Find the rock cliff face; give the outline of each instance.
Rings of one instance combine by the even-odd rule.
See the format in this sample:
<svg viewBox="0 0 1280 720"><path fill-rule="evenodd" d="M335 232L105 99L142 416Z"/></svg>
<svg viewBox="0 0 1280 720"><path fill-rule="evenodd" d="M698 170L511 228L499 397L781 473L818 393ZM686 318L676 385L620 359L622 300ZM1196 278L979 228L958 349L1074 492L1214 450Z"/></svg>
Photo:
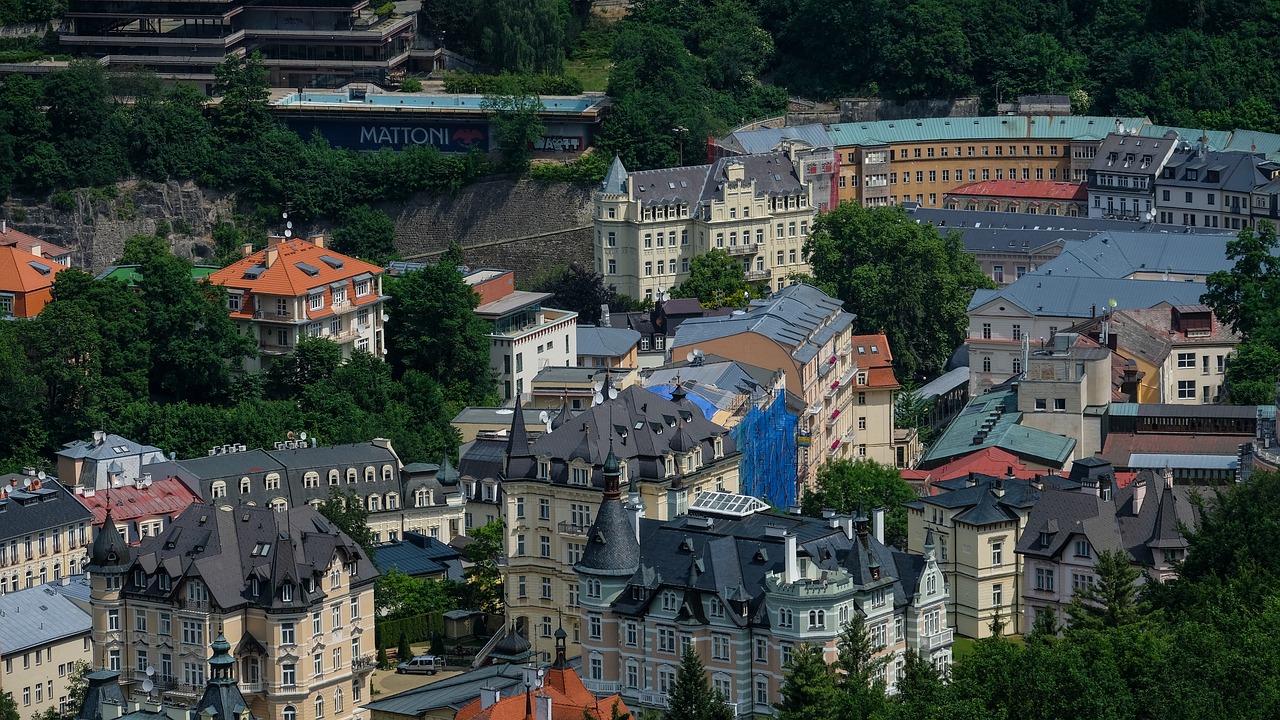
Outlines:
<svg viewBox="0 0 1280 720"><path fill-rule="evenodd" d="M592 263L591 190L568 184L544 184L527 180L494 179L475 183L451 195L419 195L402 204L383 204L381 208L396 222L398 247L407 259L434 260L455 238L466 248L469 264L516 269L522 278L549 267L573 262ZM0 209L13 228L72 250L74 264L96 273L119 259L126 240L136 234L153 234L162 223L170 227L168 236L175 252L198 262L212 254L212 232L219 222L230 222L236 213L236 196L185 182L154 183L138 180L120 183L114 191L80 190L39 200L16 198L6 201Z"/></svg>

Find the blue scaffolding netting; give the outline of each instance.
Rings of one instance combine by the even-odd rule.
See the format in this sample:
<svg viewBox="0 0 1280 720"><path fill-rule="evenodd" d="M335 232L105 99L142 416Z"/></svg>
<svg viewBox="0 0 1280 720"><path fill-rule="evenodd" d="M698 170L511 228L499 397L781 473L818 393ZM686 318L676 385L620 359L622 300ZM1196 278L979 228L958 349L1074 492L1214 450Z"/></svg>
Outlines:
<svg viewBox="0 0 1280 720"><path fill-rule="evenodd" d="M786 411L784 393L778 393L770 404L763 409L756 405L729 433L743 456L740 465L740 480L743 492L761 499L776 507L785 508L797 502L796 478L798 417Z"/></svg>

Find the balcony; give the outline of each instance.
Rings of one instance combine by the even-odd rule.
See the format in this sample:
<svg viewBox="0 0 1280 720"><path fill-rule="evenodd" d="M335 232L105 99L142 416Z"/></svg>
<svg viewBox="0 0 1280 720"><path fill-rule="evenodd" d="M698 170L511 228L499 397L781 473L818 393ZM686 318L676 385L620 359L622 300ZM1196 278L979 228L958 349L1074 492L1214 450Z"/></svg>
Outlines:
<svg viewBox="0 0 1280 720"><path fill-rule="evenodd" d="M237 684L244 695L266 693L266 685L262 682L246 682L241 681Z"/></svg>
<svg viewBox="0 0 1280 720"><path fill-rule="evenodd" d="M824 403L820 402L816 402L810 405L806 410L807 415L815 416L821 414L824 408Z"/></svg>
<svg viewBox="0 0 1280 720"><path fill-rule="evenodd" d="M645 706L666 708L668 705L668 697L666 693L650 691L645 691L640 693L640 704Z"/></svg>
<svg viewBox="0 0 1280 720"><path fill-rule="evenodd" d="M211 603L207 600L181 599L176 602L176 606L182 611L193 612L203 614L208 614L212 608Z"/></svg>
<svg viewBox="0 0 1280 720"><path fill-rule="evenodd" d="M568 522L560 522L557 527L559 533L563 535L580 536L586 537L591 525L584 525Z"/></svg>
<svg viewBox="0 0 1280 720"><path fill-rule="evenodd" d="M291 345L281 345L264 343L260 345L260 352L269 355L283 355L290 354L294 351L294 347Z"/></svg>
<svg viewBox="0 0 1280 720"><path fill-rule="evenodd" d="M853 363L841 376L839 380L839 385L847 385L858 371L858 367L856 363Z"/></svg>
<svg viewBox="0 0 1280 720"><path fill-rule="evenodd" d="M616 682L595 680L581 678L587 689L596 695L612 695L618 693L620 689L620 683Z"/></svg>
<svg viewBox="0 0 1280 720"><path fill-rule="evenodd" d="M954 636L954 631L951 627L934 634L921 637L921 645L922 649L933 650L943 647L952 643Z"/></svg>
<svg viewBox="0 0 1280 720"><path fill-rule="evenodd" d="M291 322L298 318L292 313L288 311L274 311L258 310L254 312L253 318L256 320L262 320L284 322Z"/></svg>
<svg viewBox="0 0 1280 720"><path fill-rule="evenodd" d="M838 381L833 381L824 393L824 401L830 401L836 394L839 390L842 383Z"/></svg>
<svg viewBox="0 0 1280 720"><path fill-rule="evenodd" d="M838 420L842 412L838 409L833 411L827 420L828 427L834 425Z"/></svg>
<svg viewBox="0 0 1280 720"><path fill-rule="evenodd" d="M731 255L754 255L757 251L759 246L753 243L746 243L744 244L733 244L727 245L724 249Z"/></svg>
<svg viewBox="0 0 1280 720"><path fill-rule="evenodd" d="M771 277L771 269L758 269L756 270L749 270L745 272L745 279L748 281L757 281L766 280Z"/></svg>
<svg viewBox="0 0 1280 720"><path fill-rule="evenodd" d="M352 671L358 673L370 671L377 666L375 655L366 655L352 660Z"/></svg>

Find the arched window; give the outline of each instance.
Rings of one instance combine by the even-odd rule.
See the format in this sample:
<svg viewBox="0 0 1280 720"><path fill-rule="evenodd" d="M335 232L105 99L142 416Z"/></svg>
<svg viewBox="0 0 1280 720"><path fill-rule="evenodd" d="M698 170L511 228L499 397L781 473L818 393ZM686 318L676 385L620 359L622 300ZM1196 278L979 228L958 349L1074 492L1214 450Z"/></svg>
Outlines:
<svg viewBox="0 0 1280 720"><path fill-rule="evenodd" d="M334 703L334 709L336 714L341 714L344 709L344 696L343 691L340 687L335 690Z"/></svg>
<svg viewBox="0 0 1280 720"><path fill-rule="evenodd" d="M273 472L266 475L264 479L264 486L267 491L278 490L280 487L280 474Z"/></svg>
<svg viewBox="0 0 1280 720"><path fill-rule="evenodd" d="M348 484L356 482L357 478L357 471L353 468L348 468L346 471L346 481Z"/></svg>
<svg viewBox="0 0 1280 720"><path fill-rule="evenodd" d="M240 494L248 494L251 489L251 483L250 478L246 477L242 477L240 480Z"/></svg>
<svg viewBox="0 0 1280 720"><path fill-rule="evenodd" d="M778 617L778 621L779 627L788 628L793 627L793 612L788 608L779 608Z"/></svg>
<svg viewBox="0 0 1280 720"><path fill-rule="evenodd" d="M398 509L398 495L395 493L388 493L385 497L385 506L387 510L394 510Z"/></svg>
<svg viewBox="0 0 1280 720"><path fill-rule="evenodd" d="M331 469L328 473L328 484L332 486L334 485L338 485L340 480L340 475L338 469Z"/></svg>
<svg viewBox="0 0 1280 720"><path fill-rule="evenodd" d="M809 625L810 629L825 629L825 610L809 610Z"/></svg>
<svg viewBox="0 0 1280 720"><path fill-rule="evenodd" d="M364 473L364 482L373 482L375 479L375 470L373 466L366 466Z"/></svg>
<svg viewBox="0 0 1280 720"><path fill-rule="evenodd" d="M315 707L315 718L318 720L324 717L324 701L323 696L318 694L315 699L314 705Z"/></svg>
<svg viewBox="0 0 1280 720"><path fill-rule="evenodd" d="M319 474L314 471L309 471L304 474L304 488L313 488L318 487L319 481Z"/></svg>
<svg viewBox="0 0 1280 720"><path fill-rule="evenodd" d="M282 720L297 720L297 713L295 707L291 705L289 705L284 708L282 716Z"/></svg>
<svg viewBox="0 0 1280 720"><path fill-rule="evenodd" d="M278 497L271 500L270 505L271 509L277 512L282 512L286 510L288 506L287 501L283 498Z"/></svg>
<svg viewBox="0 0 1280 720"><path fill-rule="evenodd" d="M221 498L226 496L226 485L225 481L216 481L212 483L211 492L211 498Z"/></svg>
<svg viewBox="0 0 1280 720"><path fill-rule="evenodd" d="M380 496L376 494L371 494L368 499L368 510L371 512L376 512L381 510L381 500Z"/></svg>
<svg viewBox="0 0 1280 720"><path fill-rule="evenodd" d="M393 467L389 464L384 464L382 467L382 477L383 481L388 482L393 479Z"/></svg>
<svg viewBox="0 0 1280 720"><path fill-rule="evenodd" d="M420 487L414 492L415 502L415 507L425 507L429 505L429 494L426 487Z"/></svg>

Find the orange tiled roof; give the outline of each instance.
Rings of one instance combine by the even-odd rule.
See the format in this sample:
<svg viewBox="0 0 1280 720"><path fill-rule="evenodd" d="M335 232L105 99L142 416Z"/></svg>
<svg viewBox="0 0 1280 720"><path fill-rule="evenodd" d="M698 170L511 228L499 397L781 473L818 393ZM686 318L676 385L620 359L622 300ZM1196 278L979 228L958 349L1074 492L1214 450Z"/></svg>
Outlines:
<svg viewBox="0 0 1280 720"><path fill-rule="evenodd" d="M40 257L52 259L70 254L70 250L50 242L44 241L6 226L0 234L0 247L13 247L24 252L30 253L33 248L38 245L41 249Z"/></svg>
<svg viewBox="0 0 1280 720"><path fill-rule="evenodd" d="M1083 202L1087 200L1087 189L1083 184L1049 181L1015 180L994 180L970 183L956 188L946 193L949 196L966 196L1000 198L1018 198L1030 200L1063 201L1074 201Z"/></svg>
<svg viewBox="0 0 1280 720"><path fill-rule="evenodd" d="M454 720L531 720L536 714L538 696L550 696L552 707L551 720L583 720L585 711L590 710L593 717L611 718L614 702L618 704L619 713L630 713L622 698L616 694L598 700L585 686L575 671L570 667L557 667L553 665L545 675L542 688L533 692L532 704L534 708L533 716L526 712L526 697L521 693L502 698L487 708L481 708L481 699L477 699L459 709Z"/></svg>
<svg viewBox="0 0 1280 720"><path fill-rule="evenodd" d="M269 295L299 297L314 289L323 288L332 283L350 279L363 274L379 275L383 272L382 268L301 239L283 241L240 260L209 276L210 282L245 291ZM279 254L270 267L265 267L267 255L274 247ZM256 278L246 277L246 271L260 265L265 268ZM335 259L342 267L335 267L323 258ZM309 267L298 267L299 263Z"/></svg>
<svg viewBox="0 0 1280 720"><path fill-rule="evenodd" d="M65 266L43 257L37 257L28 252L12 247L0 246L0 292L26 293L51 287L57 273L67 268ZM36 266L42 266L48 269L47 272Z"/></svg>
<svg viewBox="0 0 1280 720"><path fill-rule="evenodd" d="M105 520L109 500L113 517L117 521L128 521L163 515L175 516L190 505L201 500L188 486L175 476L152 482L150 487L138 488L134 485L127 485L107 491L97 491L91 496L78 496L79 501L93 513L95 525L101 525Z"/></svg>
<svg viewBox="0 0 1280 720"><path fill-rule="evenodd" d="M900 387L892 368L892 356L887 337L883 334L872 334L868 335L854 335L849 339L859 369L867 371L867 387L882 389L894 389ZM859 352L860 347L864 352Z"/></svg>

